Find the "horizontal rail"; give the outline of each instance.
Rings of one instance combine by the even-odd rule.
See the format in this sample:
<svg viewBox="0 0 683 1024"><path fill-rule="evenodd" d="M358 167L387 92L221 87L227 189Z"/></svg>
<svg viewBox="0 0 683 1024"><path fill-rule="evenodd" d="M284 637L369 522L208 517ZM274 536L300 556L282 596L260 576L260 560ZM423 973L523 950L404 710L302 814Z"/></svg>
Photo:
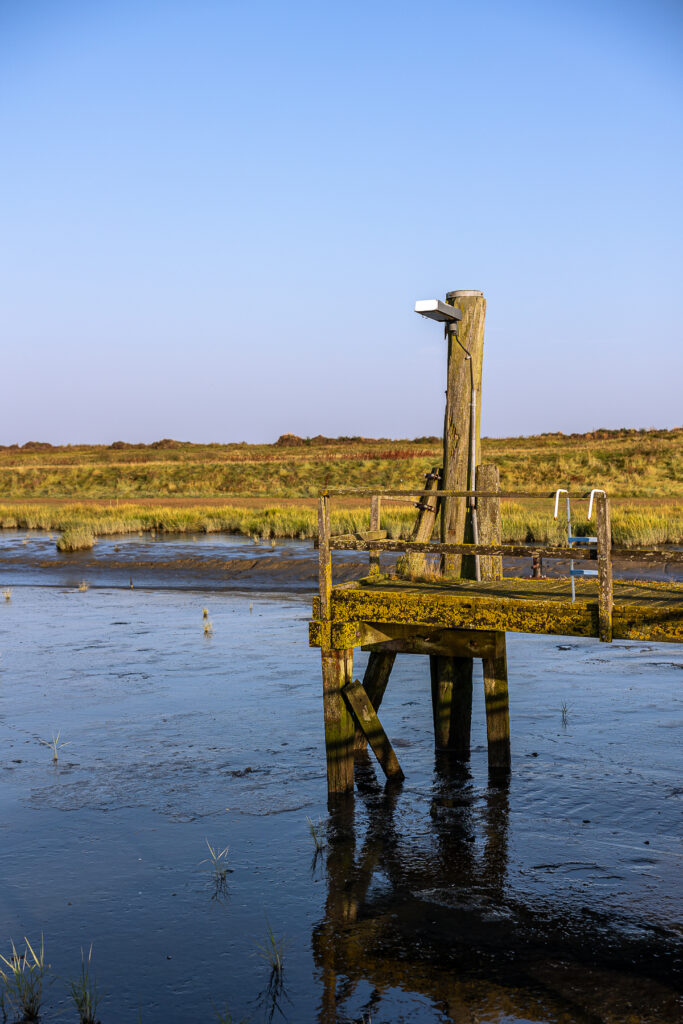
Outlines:
<svg viewBox="0 0 683 1024"><path fill-rule="evenodd" d="M515 557L530 557L534 555L545 558L566 559L577 561L589 561L596 560L597 554L595 547L591 550L584 547L548 547L540 544L518 545L484 545L429 542L415 542L404 540L380 540L368 541L349 535L330 537L329 548L335 550L343 550L401 552L405 551L426 554L481 555ZM666 562L683 563L683 551L664 551L652 549L611 548L612 559L653 563Z"/></svg>
<svg viewBox="0 0 683 1024"><path fill-rule="evenodd" d="M548 492L484 491L486 490L434 490L418 488L413 490L390 490L386 491L376 490L326 490L322 492L322 496L327 497L389 498L393 498L440 497L471 497L494 498L520 498L553 499L555 495L555 490ZM585 494L571 494L570 498L577 500L589 499L589 491Z"/></svg>

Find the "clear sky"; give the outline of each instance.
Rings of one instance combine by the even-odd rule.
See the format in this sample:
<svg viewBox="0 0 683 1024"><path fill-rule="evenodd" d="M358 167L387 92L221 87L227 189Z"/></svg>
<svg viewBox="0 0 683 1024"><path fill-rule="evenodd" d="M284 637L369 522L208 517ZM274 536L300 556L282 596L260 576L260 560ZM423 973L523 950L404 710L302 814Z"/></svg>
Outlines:
<svg viewBox="0 0 683 1024"><path fill-rule="evenodd" d="M471 0L464 2L245 0L3 0L0 4L0 333L0 443L149 441L164 437L198 441L273 440L281 433L407 437L442 432L445 350L441 329L411 312L415 301L460 288L483 289L488 301L482 430L490 435L627 426L674 426L683 423L682 141L683 5L675 0Z"/></svg>

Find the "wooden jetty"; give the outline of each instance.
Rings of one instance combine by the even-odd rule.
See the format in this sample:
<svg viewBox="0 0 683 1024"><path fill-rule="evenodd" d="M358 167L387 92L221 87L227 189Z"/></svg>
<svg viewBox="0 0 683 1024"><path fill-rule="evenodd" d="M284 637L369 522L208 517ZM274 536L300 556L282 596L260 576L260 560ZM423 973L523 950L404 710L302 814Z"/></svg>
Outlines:
<svg viewBox="0 0 683 1024"><path fill-rule="evenodd" d="M593 637L607 643L615 639L683 642L683 584L612 580L615 559L642 562L683 561L683 553L638 549L617 550L612 544L609 499L604 491L595 491L596 533L595 543L560 547L501 544L501 500L544 496L538 493L501 491L497 466L476 464L480 446L479 425L485 306L482 292L449 292L446 305L454 309L454 320L447 324L448 356L443 468L436 467L415 491L336 492L370 499L370 530L362 534L330 535L330 503L336 494L324 491L319 500L319 594L314 600L308 642L321 650L328 787L330 794L353 790L354 752L369 744L389 779L403 779L403 772L377 715L397 654L429 656L436 747L464 761L469 757L473 658L482 658L486 709L489 771L494 775L506 775L511 765L505 632ZM574 601L567 580L503 578L502 559L507 556L595 562L596 576L576 579ZM413 533L409 541L390 540L381 528L381 510L387 502L412 499L418 509ZM368 551L368 576L358 581L333 586L331 553L335 550ZM353 648L371 652L362 682L353 679ZM381 572L381 554L401 553L393 573ZM438 567L428 563L438 555ZM432 540L438 526L440 540Z"/></svg>

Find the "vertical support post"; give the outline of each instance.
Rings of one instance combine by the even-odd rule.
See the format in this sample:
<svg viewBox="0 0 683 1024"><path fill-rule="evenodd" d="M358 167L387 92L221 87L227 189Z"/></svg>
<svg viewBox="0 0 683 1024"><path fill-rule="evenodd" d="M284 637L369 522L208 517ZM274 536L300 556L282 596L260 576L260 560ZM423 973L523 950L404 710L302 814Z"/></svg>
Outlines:
<svg viewBox="0 0 683 1024"><path fill-rule="evenodd" d="M500 775L510 773L510 740L506 644L505 633L495 633L495 656L483 658L483 666L487 729L489 773Z"/></svg>
<svg viewBox="0 0 683 1024"><path fill-rule="evenodd" d="M501 521L501 504L499 498L478 498L477 503L479 538L479 543L489 545L496 545L501 543L502 532ZM500 491L499 471L497 465L478 465L476 472L476 489L491 492ZM502 556L489 556L481 555L480 560L481 580L502 580L503 572Z"/></svg>
<svg viewBox="0 0 683 1024"><path fill-rule="evenodd" d="M472 707L472 679L473 659L468 657L430 656L430 667L435 746L437 750L449 750L458 760L468 761L470 754L471 711Z"/></svg>
<svg viewBox="0 0 683 1024"><path fill-rule="evenodd" d="M344 793L353 790L354 745L355 723L341 692L345 685L352 682L353 660L353 648L342 650L322 650L323 699L324 709L328 788L328 794Z"/></svg>
<svg viewBox="0 0 683 1024"><path fill-rule="evenodd" d="M471 447L480 452L480 434L481 400L477 402L474 420L474 431L471 430L471 400L473 387L480 400L486 301L481 291L455 291L447 294L446 301L462 310L457 336L452 332L448 332L448 358L442 488L446 490L467 490ZM445 498L441 506L441 541L446 542L461 543L472 540L471 514L465 498ZM443 556L442 569L445 575L474 578L474 564L462 566L462 556Z"/></svg>
<svg viewBox="0 0 683 1024"><path fill-rule="evenodd" d="M330 525L329 496L325 493L319 497L318 517L319 582L320 604L320 620L329 620L331 616L330 612L332 583L332 571L330 541Z"/></svg>
<svg viewBox="0 0 683 1024"><path fill-rule="evenodd" d="M418 514L410 539L414 542L427 542L431 540L438 512L440 500L437 496L424 495L420 502ZM399 561L397 565L397 573L402 576L412 576L424 572L426 556L421 554L407 552ZM441 471L440 467L433 467L427 478L425 489L429 491L439 489Z"/></svg>
<svg viewBox="0 0 683 1024"><path fill-rule="evenodd" d="M370 522L370 531L379 531L381 518L381 497L374 495L371 499ZM377 575L380 571L380 558L379 549L369 548L369 575Z"/></svg>
<svg viewBox="0 0 683 1024"><path fill-rule="evenodd" d="M600 640L604 642L612 642L613 584L611 549L611 520L609 500L605 494L599 493L596 495L597 517L598 579L599 631Z"/></svg>
<svg viewBox="0 0 683 1024"><path fill-rule="evenodd" d="M352 680L353 662L353 649L329 649L329 631L321 649L326 755L327 761L328 794L343 793L353 789L353 749L355 726L352 716L341 694L343 687ZM325 492L319 498L318 520L320 619L329 624L331 617L332 568L331 560L329 496Z"/></svg>
<svg viewBox="0 0 683 1024"><path fill-rule="evenodd" d="M370 652L363 679L363 686L375 710L379 710L396 657L396 652ZM358 751L367 749L367 742L361 730L356 727L355 738L355 749Z"/></svg>
<svg viewBox="0 0 683 1024"><path fill-rule="evenodd" d="M462 315L457 334L447 330L448 346L446 404L444 428L444 456L441 488L445 490L467 490L472 450L479 453L481 404L479 400L472 417L472 400L473 390L481 397L481 385L486 301L481 291L460 291L448 292L446 301L461 309ZM465 760L469 756L472 690L472 659L429 656L436 746L454 751ZM473 540L471 511L465 498L444 498L441 503L440 538L442 542L462 543ZM441 556L441 572L447 576L475 577L474 559L457 556Z"/></svg>

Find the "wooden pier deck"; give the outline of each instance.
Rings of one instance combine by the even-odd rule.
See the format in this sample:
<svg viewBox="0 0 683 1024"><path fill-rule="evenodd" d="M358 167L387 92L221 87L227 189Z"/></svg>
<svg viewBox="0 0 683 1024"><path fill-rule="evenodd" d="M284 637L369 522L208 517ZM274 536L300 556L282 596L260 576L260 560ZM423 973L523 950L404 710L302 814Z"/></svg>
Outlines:
<svg viewBox="0 0 683 1024"><path fill-rule="evenodd" d="M424 627L440 630L494 631L549 634L600 638L598 587L596 580L576 579L576 600L572 603L569 579L506 578L479 582L467 580L412 581L385 574L334 586L330 594L329 643L332 648L347 648L407 638L403 646L407 653L409 631L397 627L412 627L415 633L424 634ZM683 584L615 580L613 584L612 639L683 643ZM311 646L325 646L324 625L320 620L320 602L316 597L310 631ZM437 653L424 649L419 653Z"/></svg>
<svg viewBox="0 0 683 1024"><path fill-rule="evenodd" d="M330 795L353 790L355 752L370 745L388 779L401 780L404 772L377 715L397 654L429 656L435 746L462 761L469 759L473 659L482 658L486 712L489 768L493 775L508 774L511 765L506 632L595 638L600 641L683 642L683 584L613 580L613 561L683 562L683 552L615 549L611 527L610 502L605 490L596 485L587 496L556 487L547 495L507 492L500 487L499 467L479 464L482 363L486 301L480 291L449 292L444 303L436 300L416 305L416 311L431 310L435 319L444 323L448 346L443 465L434 467L417 490L355 492L354 496L370 498L369 530L361 534L330 535L330 498L350 493L322 491L319 504L319 595L314 602L308 642L321 650L328 785ZM502 544L501 501L545 497L553 500L553 518L558 519L560 495L565 494L567 537L564 546ZM418 512L410 540L392 540L382 528L382 506L394 501L412 501ZM367 551L369 576L358 581L333 586L332 551ZM588 521L595 506L595 537L576 536L572 528L570 501L589 499ZM503 557L533 558L534 578L504 578ZM570 579L543 579L540 566L543 558L570 561ZM353 651L357 646L371 652L362 682L353 677ZM401 555L392 574L381 571L381 554ZM576 569L573 563L589 563L590 568Z"/></svg>

